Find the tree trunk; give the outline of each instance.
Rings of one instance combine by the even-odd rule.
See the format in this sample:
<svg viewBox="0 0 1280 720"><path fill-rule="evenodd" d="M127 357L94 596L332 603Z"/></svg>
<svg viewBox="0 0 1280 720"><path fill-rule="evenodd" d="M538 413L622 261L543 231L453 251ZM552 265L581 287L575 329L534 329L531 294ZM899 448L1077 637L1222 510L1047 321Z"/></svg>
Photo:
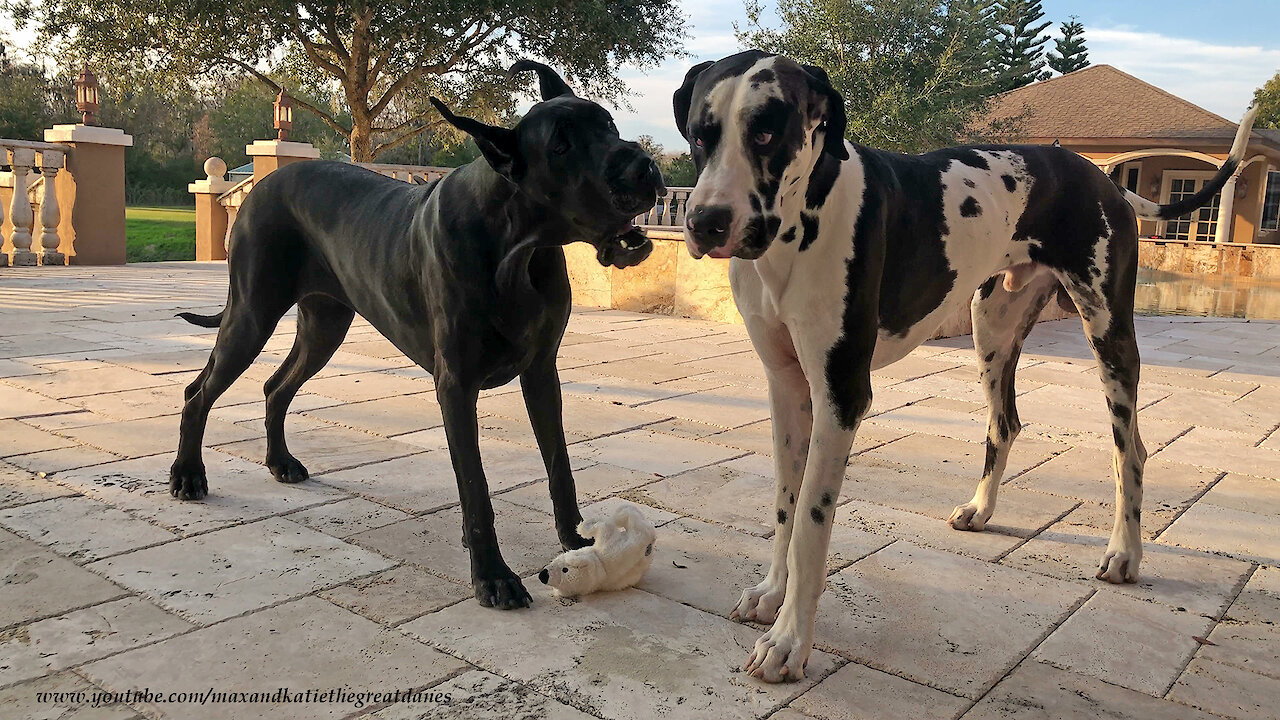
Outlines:
<svg viewBox="0 0 1280 720"><path fill-rule="evenodd" d="M349 143L352 162L370 162L374 161L373 144L373 139L369 121L361 122L353 117L352 127L349 137Z"/></svg>

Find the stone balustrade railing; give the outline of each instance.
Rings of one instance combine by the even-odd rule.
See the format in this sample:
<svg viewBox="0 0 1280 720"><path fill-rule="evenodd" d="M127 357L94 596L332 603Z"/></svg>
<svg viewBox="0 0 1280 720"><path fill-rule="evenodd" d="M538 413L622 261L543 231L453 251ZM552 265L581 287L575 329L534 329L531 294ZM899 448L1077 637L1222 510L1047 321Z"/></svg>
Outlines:
<svg viewBox="0 0 1280 720"><path fill-rule="evenodd" d="M59 229L62 219L55 178L65 164L68 146L52 143L0 139L0 161L10 165L11 172L0 174L0 243L5 251L0 253L0 267L7 266L66 265L66 255L58 250L61 243Z"/></svg>
<svg viewBox="0 0 1280 720"><path fill-rule="evenodd" d="M422 166L370 163L355 163L360 166L391 178L419 185L426 184L443 177L450 172L452 168L432 166Z"/></svg>
<svg viewBox="0 0 1280 720"><path fill-rule="evenodd" d="M689 187L670 187L664 195L658 198L653 208L636 218L637 224L652 228L674 228L678 230L683 229L687 208L687 202L693 188Z"/></svg>
<svg viewBox="0 0 1280 720"><path fill-rule="evenodd" d="M225 179L226 165L220 158L212 157L205 162L206 179L193 184L190 189L195 193L212 193L225 215L225 226L219 227L223 253L210 254L210 258L217 259L223 257L240 206L254 186L255 177L250 177L233 184ZM679 230L684 226L687 202L692 189L688 187L672 187L656 201L654 207L636 218L637 224L656 229ZM448 174L453 169L445 167L368 163L355 163L360 166L391 178L418 185L427 184Z"/></svg>

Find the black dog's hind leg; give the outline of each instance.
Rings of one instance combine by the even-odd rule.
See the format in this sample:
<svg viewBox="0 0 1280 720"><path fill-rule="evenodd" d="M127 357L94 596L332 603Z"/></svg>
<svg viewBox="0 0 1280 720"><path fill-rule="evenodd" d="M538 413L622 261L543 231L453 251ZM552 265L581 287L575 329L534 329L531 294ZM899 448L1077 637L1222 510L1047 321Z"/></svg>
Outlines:
<svg viewBox="0 0 1280 720"><path fill-rule="evenodd" d="M565 550L577 549L592 544L580 536L577 530L581 517L564 434L561 391L554 354L537 359L520 377L521 388L532 427L548 474L549 490L552 501L558 537Z"/></svg>
<svg viewBox="0 0 1280 720"><path fill-rule="evenodd" d="M297 333L293 347L281 366L265 384L267 448L266 465L277 481L288 483L301 482L309 477L307 470L288 450L284 432L284 424L289 405L301 386L323 368L342 343L354 317L354 312L344 304L322 295L309 295L298 302Z"/></svg>
<svg viewBox="0 0 1280 720"><path fill-rule="evenodd" d="M1015 374L1024 340L1034 326L1043 308L1057 292L1058 280L1049 270L1041 270L1023 287L1012 292L1003 288L1004 273L989 278L975 293L971 303L974 345L977 352L981 383L988 405L986 456L981 479L971 501L955 508L948 522L957 530L982 531L994 512L999 488L1011 448L1022 428L1016 407Z"/></svg>
<svg viewBox="0 0 1280 720"><path fill-rule="evenodd" d="M247 303L233 292L224 315L213 351L205 368L185 390L185 404L181 414L179 449L170 474L170 490L172 495L183 500L200 500L208 493L208 486L201 450L208 414L214 403L250 365L261 351L287 307L282 309Z"/></svg>
<svg viewBox="0 0 1280 720"><path fill-rule="evenodd" d="M469 549L474 593L481 606L505 609L526 607L532 602L519 577L507 566L501 555L494 526L495 518L480 457L477 416L478 384L463 382L449 364L437 359L435 377L437 398L441 407L451 459L458 485L463 517L465 543Z"/></svg>

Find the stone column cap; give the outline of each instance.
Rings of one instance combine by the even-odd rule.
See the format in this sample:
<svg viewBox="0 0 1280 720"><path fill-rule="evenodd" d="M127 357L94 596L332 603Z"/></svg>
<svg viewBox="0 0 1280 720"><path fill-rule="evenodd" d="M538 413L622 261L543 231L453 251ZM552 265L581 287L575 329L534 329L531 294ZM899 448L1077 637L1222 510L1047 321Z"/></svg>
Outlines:
<svg viewBox="0 0 1280 720"><path fill-rule="evenodd" d="M129 147L133 147L133 137L119 129L79 124L62 124L46 130L44 134L45 142L61 142L84 143Z"/></svg>
<svg viewBox="0 0 1280 720"><path fill-rule="evenodd" d="M236 183L230 180L208 179L194 181L188 185L188 191L192 194L209 194L220 195L231 189Z"/></svg>
<svg viewBox="0 0 1280 720"><path fill-rule="evenodd" d="M246 148L246 153L250 156L270 156L304 158L316 159L320 157L320 153L311 143L274 140L256 140Z"/></svg>

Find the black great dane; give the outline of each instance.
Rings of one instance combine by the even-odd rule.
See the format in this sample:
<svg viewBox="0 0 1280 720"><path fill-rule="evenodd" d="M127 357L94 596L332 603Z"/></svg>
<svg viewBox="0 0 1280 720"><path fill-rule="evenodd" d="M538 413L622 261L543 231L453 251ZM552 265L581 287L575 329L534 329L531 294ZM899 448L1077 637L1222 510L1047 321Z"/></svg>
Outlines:
<svg viewBox="0 0 1280 720"><path fill-rule="evenodd" d="M674 98L675 122L689 141L699 177L688 204L685 239L692 256L732 257L730 276L733 295L767 373L773 426L777 524L771 568L761 583L744 591L734 616L774 625L759 640L743 668L768 681L800 678L811 650L832 522L855 431L871 404L870 372L902 358L969 303L982 384L989 406L985 468L973 499L955 509L949 523L958 530L981 531L991 517L1011 444L1021 429L1015 406L1014 375L1022 344L1045 304L1063 287L1081 314L1086 335L1096 356L1114 430L1115 522L1097 577L1115 583L1136 581L1142 550L1139 524L1145 451L1135 421L1139 358L1132 317L1137 265L1136 217L1169 218L1188 213L1209 201L1236 168L1247 143L1253 113L1245 116L1227 162L1201 192L1175 205L1160 206L1121 190L1089 161L1066 149L1044 146L982 146L951 148L912 157L845 142L845 103L821 69L756 50L692 67Z"/></svg>
<svg viewBox="0 0 1280 720"><path fill-rule="evenodd" d="M522 60L511 71L536 70L542 98L512 130L456 116L432 97L443 118L473 137L484 157L431 184L417 187L349 164L317 161L292 164L267 176L246 199L232 230L229 249L229 291L226 309L212 317L182 314L189 322L220 329L207 366L186 389L178 453L170 475L171 494L185 500L199 500L209 492L200 450L210 406L257 357L280 319L295 303L298 308L296 341L280 368L266 383L267 466L278 481L292 483L308 479L307 470L287 449L283 428L288 406L300 386L321 369L341 344L357 312L409 357L433 375L460 497L475 594L482 605L506 609L527 606L531 597L501 557L478 444L477 403L479 392L519 378L529 417L547 469L559 541L568 550L588 544L575 530L580 518L562 424L560 386L554 361L570 314L570 289L562 245L579 240L595 245L600 263L625 268L646 259L653 245L631 221L665 190L657 165L637 144L622 140L607 110L579 97L547 66Z"/></svg>

